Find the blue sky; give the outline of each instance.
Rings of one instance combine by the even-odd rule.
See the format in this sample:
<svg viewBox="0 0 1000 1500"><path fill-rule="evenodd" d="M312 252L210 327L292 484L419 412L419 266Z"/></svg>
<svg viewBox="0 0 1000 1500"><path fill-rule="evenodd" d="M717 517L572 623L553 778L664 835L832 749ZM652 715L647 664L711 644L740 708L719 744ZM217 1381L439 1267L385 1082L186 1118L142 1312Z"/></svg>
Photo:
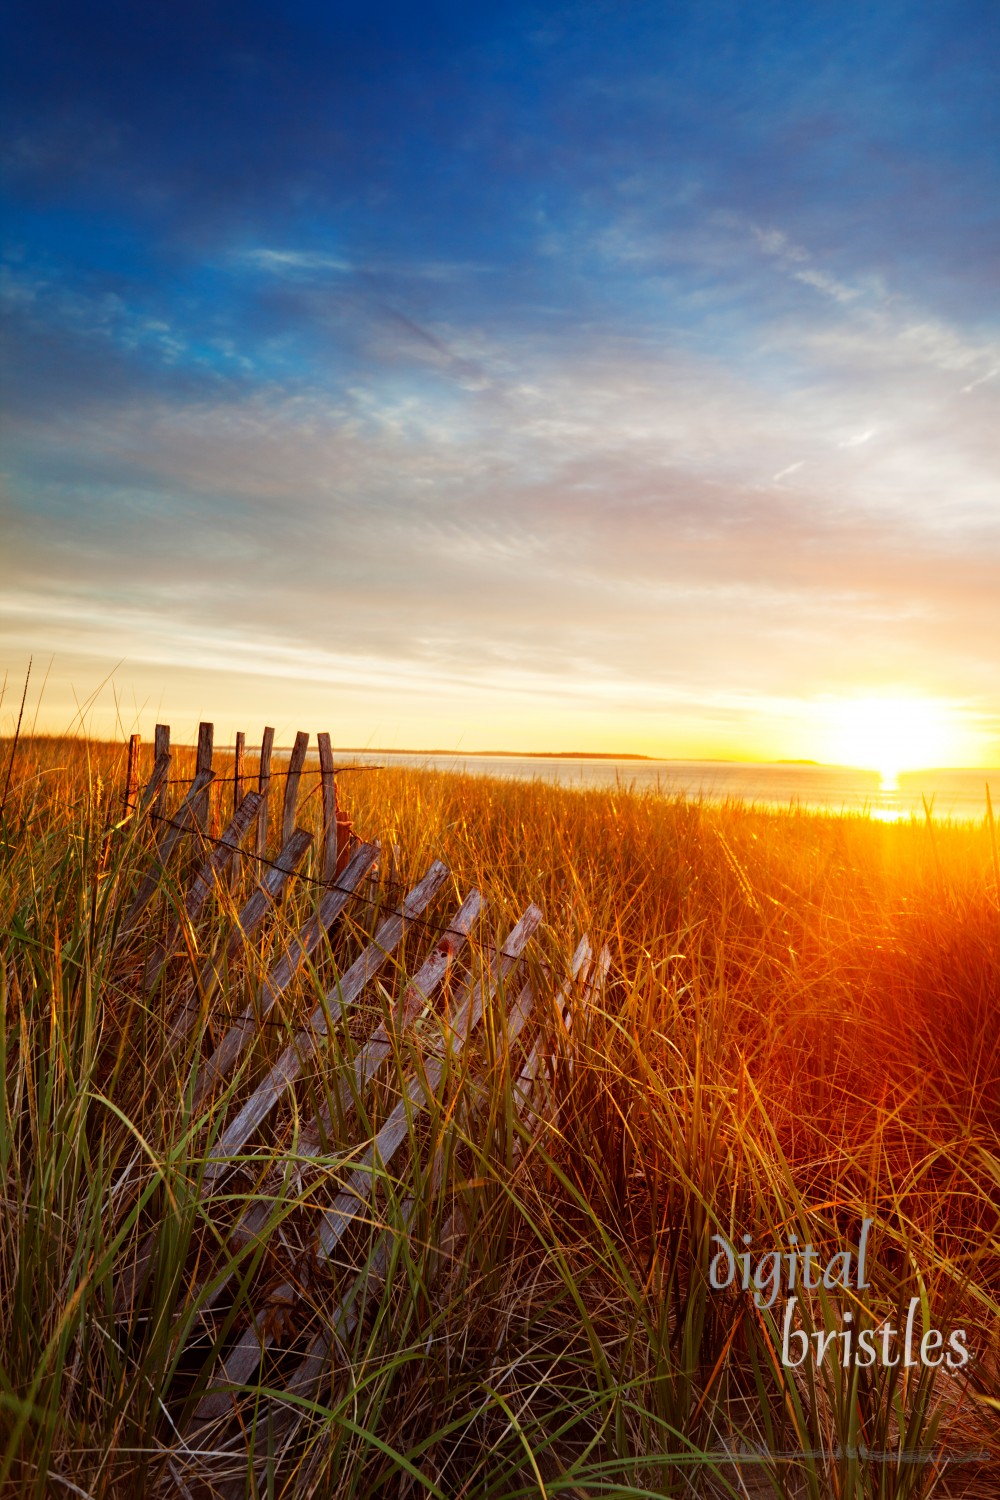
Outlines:
<svg viewBox="0 0 1000 1500"><path fill-rule="evenodd" d="M166 716L183 733L204 715L226 726L329 727L340 744L622 749L668 754L826 755L839 704L872 695L930 701L953 728L951 758L1000 760L996 641L1000 636L1000 119L1000 11L988 4L709 4L8 6L0 88L3 350L1 657L15 680L29 657L51 665L41 722L60 729L114 669L88 720L96 732Z"/></svg>

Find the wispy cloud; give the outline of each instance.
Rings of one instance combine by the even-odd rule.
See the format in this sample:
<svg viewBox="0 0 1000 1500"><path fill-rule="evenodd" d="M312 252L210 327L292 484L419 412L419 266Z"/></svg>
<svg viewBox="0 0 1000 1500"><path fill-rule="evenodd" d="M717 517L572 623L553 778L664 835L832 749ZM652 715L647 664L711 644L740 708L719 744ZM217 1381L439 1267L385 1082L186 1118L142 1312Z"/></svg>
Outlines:
<svg viewBox="0 0 1000 1500"><path fill-rule="evenodd" d="M840 303L851 303L861 295L858 289L846 285L823 271L816 269L805 269L794 272L795 279L803 284L811 286Z"/></svg>
<svg viewBox="0 0 1000 1500"><path fill-rule="evenodd" d="M344 274L352 273L355 268L348 260L331 254L312 251L274 249L260 247L236 252L234 258L237 262L278 274L301 272L326 272Z"/></svg>
<svg viewBox="0 0 1000 1500"><path fill-rule="evenodd" d="M993 380L1000 372L1000 366L996 366L985 374L970 383L962 388L962 393L967 394L987 383Z"/></svg>

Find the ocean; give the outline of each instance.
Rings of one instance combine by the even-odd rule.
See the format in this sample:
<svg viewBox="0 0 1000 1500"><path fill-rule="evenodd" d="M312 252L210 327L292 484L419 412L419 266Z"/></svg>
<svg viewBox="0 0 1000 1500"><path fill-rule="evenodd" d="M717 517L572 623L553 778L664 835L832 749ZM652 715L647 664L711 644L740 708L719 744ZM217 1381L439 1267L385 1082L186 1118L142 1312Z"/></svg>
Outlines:
<svg viewBox="0 0 1000 1500"><path fill-rule="evenodd" d="M619 760L598 758L378 753L345 750L334 754L337 765L398 765L495 777L545 781L569 787L613 787L714 801L733 799L771 807L869 815L885 820L924 816L924 801L935 817L967 820L985 817L987 783L994 799L1000 801L1000 769L935 769L899 773L896 785L885 785L877 772L834 766L794 763L756 763L668 760Z"/></svg>

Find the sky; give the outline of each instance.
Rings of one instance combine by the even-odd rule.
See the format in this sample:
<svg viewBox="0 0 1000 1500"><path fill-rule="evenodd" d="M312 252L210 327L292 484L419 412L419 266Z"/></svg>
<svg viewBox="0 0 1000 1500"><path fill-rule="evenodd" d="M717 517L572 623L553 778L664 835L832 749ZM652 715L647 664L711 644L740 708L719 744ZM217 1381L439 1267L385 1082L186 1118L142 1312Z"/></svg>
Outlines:
<svg viewBox="0 0 1000 1500"><path fill-rule="evenodd" d="M15 718L29 656L38 729L150 733L157 718L188 739L201 717L218 733L328 729L339 746L625 751L665 756L865 758L865 724L895 722L923 763L1000 764L1000 8L990 3L839 3L318 4L76 5L3 3L5 43L0 69L0 396L0 669L8 674L0 732Z"/></svg>

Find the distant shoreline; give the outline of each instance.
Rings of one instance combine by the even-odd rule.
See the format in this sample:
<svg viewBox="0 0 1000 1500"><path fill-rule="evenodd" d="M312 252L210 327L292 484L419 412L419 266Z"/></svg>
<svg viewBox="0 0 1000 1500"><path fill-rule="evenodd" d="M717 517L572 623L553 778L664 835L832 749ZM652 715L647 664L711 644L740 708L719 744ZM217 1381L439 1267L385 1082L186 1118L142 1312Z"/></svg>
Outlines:
<svg viewBox="0 0 1000 1500"><path fill-rule="evenodd" d="M653 756L632 752L561 751L555 752L500 750L424 749L393 749L343 746L338 748L338 754L388 755L417 757L422 756L497 759L501 758L621 761L650 763L761 765L789 765L820 766L827 764L815 760L782 758L771 761L741 761L726 757L707 757Z"/></svg>
<svg viewBox="0 0 1000 1500"><path fill-rule="evenodd" d="M552 759L580 759L655 762L663 758L634 753L574 751L547 752L503 750L420 749L398 749L355 747L343 746L338 753L377 755L392 755L479 758Z"/></svg>

